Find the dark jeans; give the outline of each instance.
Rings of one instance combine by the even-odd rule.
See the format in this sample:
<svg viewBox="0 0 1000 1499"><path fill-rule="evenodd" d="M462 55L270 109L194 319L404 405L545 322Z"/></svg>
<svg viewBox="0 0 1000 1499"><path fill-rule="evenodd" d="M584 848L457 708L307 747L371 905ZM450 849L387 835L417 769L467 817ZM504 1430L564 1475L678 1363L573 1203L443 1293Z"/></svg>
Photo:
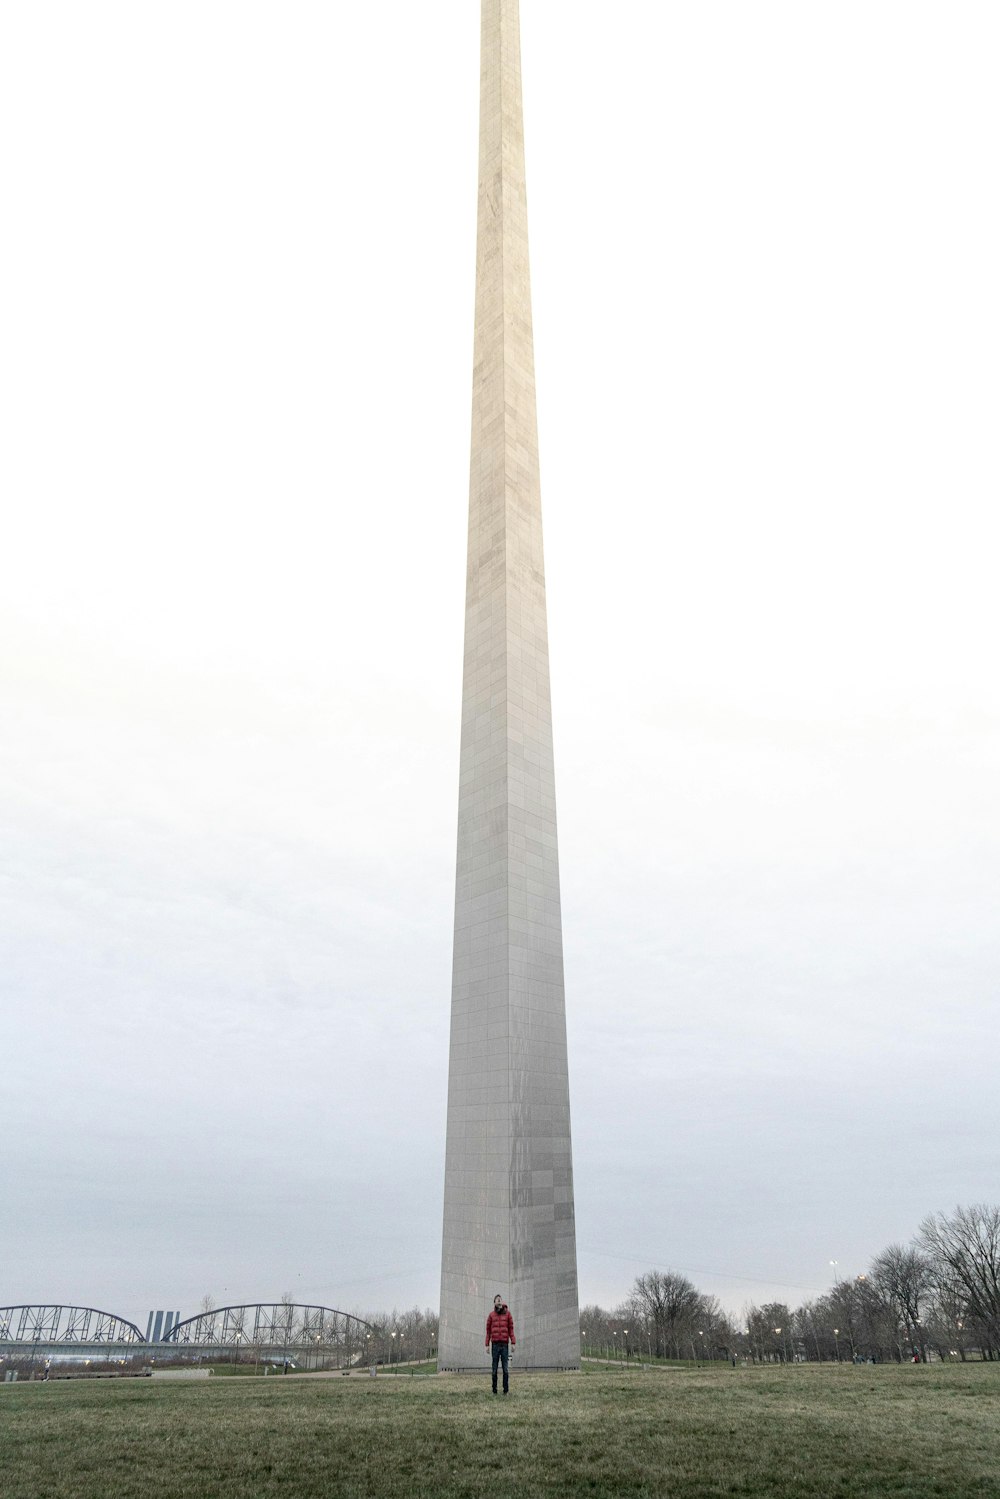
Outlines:
<svg viewBox="0 0 1000 1499"><path fill-rule="evenodd" d="M492 1341L492 1385L493 1393L497 1392L498 1363L502 1361L503 1379L503 1390L506 1395L509 1388L509 1346L507 1342Z"/></svg>

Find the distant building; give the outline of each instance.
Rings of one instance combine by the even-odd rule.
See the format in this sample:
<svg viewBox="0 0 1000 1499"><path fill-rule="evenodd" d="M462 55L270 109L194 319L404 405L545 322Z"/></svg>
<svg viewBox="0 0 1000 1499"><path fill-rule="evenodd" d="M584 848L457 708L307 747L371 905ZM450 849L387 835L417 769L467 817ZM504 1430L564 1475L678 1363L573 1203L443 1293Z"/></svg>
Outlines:
<svg viewBox="0 0 1000 1499"><path fill-rule="evenodd" d="M148 1344L164 1341L173 1327L181 1320L179 1311L166 1312L160 1310L149 1312L145 1337Z"/></svg>

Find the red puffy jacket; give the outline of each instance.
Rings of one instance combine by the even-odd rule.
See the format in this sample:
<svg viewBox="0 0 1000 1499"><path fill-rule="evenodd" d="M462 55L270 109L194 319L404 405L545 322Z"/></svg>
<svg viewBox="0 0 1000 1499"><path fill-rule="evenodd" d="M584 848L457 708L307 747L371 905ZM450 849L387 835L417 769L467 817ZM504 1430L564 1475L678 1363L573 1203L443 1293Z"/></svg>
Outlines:
<svg viewBox="0 0 1000 1499"><path fill-rule="evenodd" d="M514 1332L513 1318L506 1306L499 1312L491 1310L486 1322L486 1343L487 1347L492 1342L508 1343L512 1346L516 1345L516 1338Z"/></svg>

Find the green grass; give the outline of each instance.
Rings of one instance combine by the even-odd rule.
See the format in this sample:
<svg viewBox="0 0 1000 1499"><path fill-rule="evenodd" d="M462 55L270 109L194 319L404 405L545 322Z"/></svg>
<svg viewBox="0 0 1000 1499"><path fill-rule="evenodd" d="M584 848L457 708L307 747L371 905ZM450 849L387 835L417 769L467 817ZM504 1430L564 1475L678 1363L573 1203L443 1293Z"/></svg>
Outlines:
<svg viewBox="0 0 1000 1499"><path fill-rule="evenodd" d="M484 1377L275 1378L184 1382L132 1381L0 1385L0 1492L14 1499L314 1499L562 1499L579 1495L602 1499L694 1499L725 1495L751 1499L893 1499L897 1496L965 1498L1000 1494L1000 1365L967 1365L619 1371L593 1367L584 1375L513 1376L510 1400L494 1399Z"/></svg>
<svg viewBox="0 0 1000 1499"><path fill-rule="evenodd" d="M635 1353L629 1360L601 1351L594 1351L583 1355L583 1363L613 1364L619 1367L632 1367L640 1365L647 1365L659 1368L679 1368L690 1369L729 1364L729 1359L712 1360L707 1358L695 1359L686 1359L651 1356L646 1353Z"/></svg>
<svg viewBox="0 0 1000 1499"><path fill-rule="evenodd" d="M418 1361L396 1365L379 1366L379 1376L384 1374L390 1377L396 1377L398 1372L398 1377L406 1377L411 1371L417 1374L425 1374L436 1373L437 1367L437 1361L435 1359Z"/></svg>
<svg viewBox="0 0 1000 1499"><path fill-rule="evenodd" d="M211 1369L215 1377L264 1377L264 1364L261 1360L256 1366L252 1361L234 1364L228 1361L219 1363L185 1364L185 1368ZM385 1374L390 1377L406 1377L411 1373L436 1373L436 1360L424 1361L406 1362L399 1365L379 1365L379 1374ZM272 1364L266 1377L286 1377L308 1374L339 1374L340 1370L332 1368L328 1370L320 1368L291 1367L285 1376L280 1365ZM166 1370L171 1366L161 1359L156 1367ZM366 1372L368 1366L359 1366L357 1372Z"/></svg>

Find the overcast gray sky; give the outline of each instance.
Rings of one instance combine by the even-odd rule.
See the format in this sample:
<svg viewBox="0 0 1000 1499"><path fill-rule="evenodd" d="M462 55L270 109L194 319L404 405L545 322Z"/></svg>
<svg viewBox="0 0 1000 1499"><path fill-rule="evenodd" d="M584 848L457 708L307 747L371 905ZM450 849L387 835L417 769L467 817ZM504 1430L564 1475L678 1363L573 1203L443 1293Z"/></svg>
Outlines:
<svg viewBox="0 0 1000 1499"><path fill-rule="evenodd" d="M148 1309L294 1295L347 1309L438 1302L470 409L478 102L476 3L30 3L0 16L2 476L0 957L2 1088L0 1301L81 1301L143 1319ZM1000 848L997 552L1000 208L996 188L998 11L992 3L600 3L522 0L524 77L582 1299L612 1302L652 1263L682 1269L731 1306L819 1291L939 1208L1000 1195L996 1033Z"/></svg>

